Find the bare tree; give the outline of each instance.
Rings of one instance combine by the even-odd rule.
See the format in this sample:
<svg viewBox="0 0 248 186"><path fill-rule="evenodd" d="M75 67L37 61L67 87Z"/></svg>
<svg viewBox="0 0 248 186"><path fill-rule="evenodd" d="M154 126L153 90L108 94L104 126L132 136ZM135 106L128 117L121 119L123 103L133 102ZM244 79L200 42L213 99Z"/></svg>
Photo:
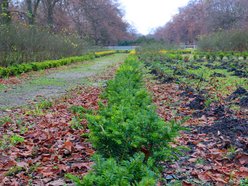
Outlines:
<svg viewBox="0 0 248 186"><path fill-rule="evenodd" d="M122 21L122 15L117 6L117 4L115 4L111 1L107 0L80 0L80 4L83 11L83 13L88 22L88 24L90 28L90 32L89 37L93 39L94 40L96 45L101 44L105 44L107 45L118 41L118 39L126 37L127 30L128 26L129 25Z"/></svg>
<svg viewBox="0 0 248 186"><path fill-rule="evenodd" d="M85 39L90 40L97 45L104 45L115 44L123 40L128 40L132 35L129 33L130 25L123 21L123 14L119 7L116 0L18 0L12 1L4 0L0 0L0 19L1 23L6 22L6 14L9 19L10 17L10 12L14 25L18 22L28 23L30 25L48 26L52 29L54 33L59 32L68 35L77 35Z"/></svg>
<svg viewBox="0 0 248 186"><path fill-rule="evenodd" d="M218 31L227 30L235 28L235 29L239 28L248 27L248 5L247 0L193 0L185 7L181 8L178 14L174 16L172 20L167 24L163 27L158 29L155 33L155 37L159 39L163 39L172 42L181 43L179 42L188 43L193 43L197 40L199 35L207 34Z"/></svg>

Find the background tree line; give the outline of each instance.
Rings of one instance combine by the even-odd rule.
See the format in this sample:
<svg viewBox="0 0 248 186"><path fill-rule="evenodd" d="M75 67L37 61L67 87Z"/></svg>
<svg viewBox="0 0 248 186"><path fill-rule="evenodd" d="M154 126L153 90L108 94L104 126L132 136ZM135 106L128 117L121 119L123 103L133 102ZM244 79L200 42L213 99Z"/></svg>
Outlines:
<svg viewBox="0 0 248 186"><path fill-rule="evenodd" d="M46 59L55 59L72 55L80 55L92 46L114 45L124 40L133 40L133 34L129 32L132 30L130 25L123 20L123 14L117 1L109 0L18 0L0 0L0 66L6 66L12 64L21 63L27 61L40 61Z"/></svg>
<svg viewBox="0 0 248 186"><path fill-rule="evenodd" d="M179 13L174 16L171 21L162 27L157 29L154 34L155 39L164 40L171 43L178 43L193 44L198 43L201 48L208 50L247 50L248 38L247 40L248 22L248 5L247 0L191 0L188 5L184 7L179 9Z"/></svg>
<svg viewBox="0 0 248 186"><path fill-rule="evenodd" d="M124 39L129 39L130 36L127 31L130 27L130 25L122 20L123 14L119 7L117 1L105 0L18 0L0 0L0 18L1 24L11 23L22 23L28 25L37 25L45 27L49 27L52 31L57 32L77 33L82 38L88 38L93 40L97 44L113 44Z"/></svg>

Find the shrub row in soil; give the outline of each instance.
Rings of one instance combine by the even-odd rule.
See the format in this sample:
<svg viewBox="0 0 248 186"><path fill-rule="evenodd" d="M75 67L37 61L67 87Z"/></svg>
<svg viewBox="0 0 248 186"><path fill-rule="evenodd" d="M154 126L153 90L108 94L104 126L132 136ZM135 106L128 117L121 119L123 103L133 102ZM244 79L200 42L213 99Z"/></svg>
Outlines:
<svg viewBox="0 0 248 186"><path fill-rule="evenodd" d="M93 159L95 163L90 172L82 178L71 175L67 175L71 179L78 185L90 186L95 185L100 185L104 186L115 185L127 186L131 185L150 186L157 184L159 177L159 162L166 160L171 160L176 157L178 150L171 147L169 144L179 132L180 124L174 121L169 122L165 122L157 115L155 106L153 105L151 97L145 87L143 80L144 76L142 63L138 61L136 57L130 56L119 69L114 79L108 82L105 92L102 94L103 102L99 104L99 110L96 114L87 116L90 130L89 138L96 151Z"/></svg>

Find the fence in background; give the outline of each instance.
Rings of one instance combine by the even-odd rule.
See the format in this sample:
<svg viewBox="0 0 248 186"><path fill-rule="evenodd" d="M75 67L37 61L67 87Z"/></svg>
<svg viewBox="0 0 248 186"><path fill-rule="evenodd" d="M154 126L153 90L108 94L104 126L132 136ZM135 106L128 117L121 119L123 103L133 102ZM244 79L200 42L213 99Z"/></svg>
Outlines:
<svg viewBox="0 0 248 186"><path fill-rule="evenodd" d="M106 48L110 50L133 50L139 46L107 46Z"/></svg>
<svg viewBox="0 0 248 186"><path fill-rule="evenodd" d="M197 45L180 45L180 48L184 49L191 48L196 49L197 47Z"/></svg>

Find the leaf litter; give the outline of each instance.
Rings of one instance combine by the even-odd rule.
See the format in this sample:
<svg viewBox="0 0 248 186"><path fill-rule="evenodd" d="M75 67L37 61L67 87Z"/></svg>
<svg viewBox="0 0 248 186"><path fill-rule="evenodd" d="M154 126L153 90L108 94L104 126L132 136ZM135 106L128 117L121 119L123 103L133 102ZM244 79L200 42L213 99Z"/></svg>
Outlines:
<svg viewBox="0 0 248 186"><path fill-rule="evenodd" d="M172 120L170 119L180 120L185 117L189 116L191 118L184 124L187 128L187 131L182 131L180 137L177 138L174 145L177 146L184 146L189 149L175 162L164 162L163 181L162 185L175 184L179 181L181 181L182 185L239 185L241 179L248 178L248 120L247 113L242 111L232 112L225 107L226 102L213 104L206 108L203 106L204 98L204 93L196 95L194 91L188 87L182 89L178 84L170 83L148 82L147 85L148 89L153 93L153 99L158 109L157 109L160 116L166 120ZM197 117L196 112L202 112ZM237 95L235 93L231 95Z"/></svg>
<svg viewBox="0 0 248 186"><path fill-rule="evenodd" d="M225 102L212 105L208 108L203 107L204 98L203 95L196 95L194 91L190 87L182 89L176 84L168 82L165 84L151 82L147 84L148 89L153 93L153 100L157 107L158 114L166 121L173 119L180 120L188 116L193 116L184 125L189 129L181 132L181 136L176 139L174 146L186 146L189 150L175 162L163 162L164 168L163 175L164 181L160 184L165 185L176 182L177 180L182 181L183 186L198 185L238 185L241 179L248 177L247 130L247 116L245 111L230 112L225 106ZM90 159L94 151L84 134L88 134L87 123L85 119L80 122L83 128L74 130L71 125L74 115L71 111L71 106L82 106L86 109L91 110L97 110L99 97L102 89L96 86L87 86L83 87L79 87L70 92L71 95L63 97L56 101L51 108L43 111L43 114L35 114L24 109L19 108L8 116L12 119L0 127L0 136L2 140L4 134L10 136L14 134L18 134L26 140L14 146L9 146L0 150L0 182L3 185L71 185L70 181L64 178L64 173L72 173L78 175L83 175L87 173L92 163ZM105 81L114 75L114 70L104 74L100 77L89 77L90 81L103 82L103 87ZM231 99L237 99L233 95ZM26 127L24 131L23 125Z"/></svg>
<svg viewBox="0 0 248 186"><path fill-rule="evenodd" d="M119 64L114 65L116 66L110 68L105 72L100 75L88 78L90 82L95 82L94 85L90 85L80 86L72 90L66 95L54 101L54 104L48 109L42 109L41 113L37 113L33 110L22 108L18 108L12 111L7 117L12 119L0 125L0 185L57 185L73 184L63 176L67 173L70 173L81 176L87 173L92 164L91 157L95 152L91 145L87 140L87 135L88 131L86 118L80 121L81 128L74 129L72 126L72 121L75 115L71 110L72 106L80 106L87 110L93 111L98 109L98 103L102 88L97 85L98 84L112 78ZM9 139L17 133L25 142L19 142L15 145L11 144Z"/></svg>

